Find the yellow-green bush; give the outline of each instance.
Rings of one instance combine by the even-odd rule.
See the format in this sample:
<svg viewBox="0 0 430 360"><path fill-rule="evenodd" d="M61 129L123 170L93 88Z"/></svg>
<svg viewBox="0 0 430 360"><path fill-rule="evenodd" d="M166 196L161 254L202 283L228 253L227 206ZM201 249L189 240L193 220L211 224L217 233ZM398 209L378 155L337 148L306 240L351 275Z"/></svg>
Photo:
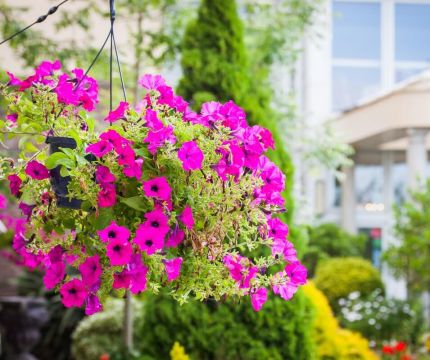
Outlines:
<svg viewBox="0 0 430 360"><path fill-rule="evenodd" d="M305 294L313 304L315 308L316 316L314 330L314 338L316 342L318 355L321 360L376 360L379 358L369 348L368 341L359 334L340 328L339 324L334 316L327 299L321 291L316 288L314 284L310 282L302 288Z"/></svg>
<svg viewBox="0 0 430 360"><path fill-rule="evenodd" d="M361 295L366 296L375 290L384 288L379 271L368 261L361 258L349 257L343 258L332 258L324 261L318 264L314 280L316 287L322 291L327 297L332 308L336 311L339 299L346 297L353 292L360 292Z"/></svg>
<svg viewBox="0 0 430 360"><path fill-rule="evenodd" d="M170 352L171 360L190 360L189 356L186 353L184 347L183 347L177 342L175 342Z"/></svg>

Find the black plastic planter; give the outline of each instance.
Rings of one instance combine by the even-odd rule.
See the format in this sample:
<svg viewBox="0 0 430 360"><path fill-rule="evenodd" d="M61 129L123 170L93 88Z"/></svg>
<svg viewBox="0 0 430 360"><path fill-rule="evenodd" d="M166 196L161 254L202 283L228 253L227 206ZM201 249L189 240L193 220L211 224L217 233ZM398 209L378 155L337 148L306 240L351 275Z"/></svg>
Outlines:
<svg viewBox="0 0 430 360"><path fill-rule="evenodd" d="M69 199L68 194L68 186L71 180L70 176L63 177L60 173L61 166L58 166L51 170L50 169L50 174L51 184L57 198L57 207L76 209L80 209L82 201L78 199ZM50 153L60 152L60 148L76 149L77 145L76 141L72 138L66 137L59 137L49 136L46 138L46 142L50 147Z"/></svg>

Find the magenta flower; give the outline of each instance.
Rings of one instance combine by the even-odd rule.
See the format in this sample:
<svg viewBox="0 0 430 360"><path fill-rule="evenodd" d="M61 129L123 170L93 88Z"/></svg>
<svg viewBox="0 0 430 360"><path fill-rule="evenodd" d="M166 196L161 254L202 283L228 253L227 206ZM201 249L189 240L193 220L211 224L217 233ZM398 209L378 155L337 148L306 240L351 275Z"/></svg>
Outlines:
<svg viewBox="0 0 430 360"><path fill-rule="evenodd" d="M171 189L167 180L165 177L159 177L143 182L143 187L145 196L150 197L156 198L165 201L169 201L171 197Z"/></svg>
<svg viewBox="0 0 430 360"><path fill-rule="evenodd" d="M239 145L234 142L228 142L222 147L217 150L217 153L221 154L221 158L214 168L220 177L224 181L228 181L228 175L234 176L235 180L237 181L241 175L243 171L243 167L245 164L245 158L243 149Z"/></svg>
<svg viewBox="0 0 430 360"><path fill-rule="evenodd" d="M182 213L179 218L180 220L188 230L192 230L192 229L194 225L194 220L192 211L191 207L187 205L184 209Z"/></svg>
<svg viewBox="0 0 430 360"><path fill-rule="evenodd" d="M116 203L116 193L115 186L110 184L104 184L101 189L98 195L98 206L101 207L111 207L115 205Z"/></svg>
<svg viewBox="0 0 430 360"><path fill-rule="evenodd" d="M30 176L32 178L38 180L43 180L49 178L50 175L48 169L42 164L35 160L33 160L28 163L25 170L26 174Z"/></svg>
<svg viewBox="0 0 430 360"><path fill-rule="evenodd" d="M96 172L96 179L97 183L102 184L110 183L114 183L116 180L115 176L111 173L108 167L101 165L97 165Z"/></svg>
<svg viewBox="0 0 430 360"><path fill-rule="evenodd" d="M289 264L285 267L285 272L290 279L292 283L296 284L297 285L302 285L306 284L307 280L307 269L298 261L293 263Z"/></svg>
<svg viewBox="0 0 430 360"><path fill-rule="evenodd" d="M258 289L251 293L251 303L254 310L255 311L260 311L267 300L268 296L268 290L265 288L258 288Z"/></svg>
<svg viewBox="0 0 430 360"><path fill-rule="evenodd" d="M298 285L291 282L286 282L282 284L273 285L272 288L274 293L282 298L287 301L291 299L297 291L298 289Z"/></svg>
<svg viewBox="0 0 430 360"><path fill-rule="evenodd" d="M170 124L169 126L165 127L155 130L150 130L148 134L144 140L145 143L148 143L148 149L151 154L155 154L159 148L163 146L166 141L172 144L176 143L176 138L173 134L173 128Z"/></svg>
<svg viewBox="0 0 430 360"><path fill-rule="evenodd" d="M111 151L113 150L113 145L109 142L105 140L100 140L100 141L94 144L88 145L85 152L90 153L99 158L105 155Z"/></svg>
<svg viewBox="0 0 430 360"><path fill-rule="evenodd" d="M112 266L117 266L126 265L130 260L133 252L132 245L127 241L116 239L112 239L108 244L106 254L109 259Z"/></svg>
<svg viewBox="0 0 430 360"><path fill-rule="evenodd" d="M226 266L229 271L232 278L236 281L240 288L246 289L250 287L251 280L255 278L258 272L258 268L252 265L251 261L245 257L238 255L235 258L231 255L226 255L223 260L224 265Z"/></svg>
<svg viewBox="0 0 430 360"><path fill-rule="evenodd" d="M89 257L79 266L79 270L81 274L82 280L86 287L89 288L93 287L95 284L99 283L102 272L102 268L100 262L100 258L97 254L93 256Z"/></svg>
<svg viewBox="0 0 430 360"><path fill-rule="evenodd" d="M156 130L160 129L164 127L163 123L160 121L158 117L157 112L151 109L147 109L145 115L146 126L151 129Z"/></svg>
<svg viewBox="0 0 430 360"><path fill-rule="evenodd" d="M231 100L224 104L220 107L219 112L223 116L222 124L227 127L234 131L238 129L247 127L246 119L246 115L243 109L238 106Z"/></svg>
<svg viewBox="0 0 430 360"><path fill-rule="evenodd" d="M16 113L12 113L14 114L10 114L6 115L6 120L7 120L15 124L16 123L18 118L18 114Z"/></svg>
<svg viewBox="0 0 430 360"><path fill-rule="evenodd" d="M16 77L15 76L13 73L9 72L7 72L7 74L9 78L9 80L7 84L9 86L20 86L22 82L21 80Z"/></svg>
<svg viewBox="0 0 430 360"><path fill-rule="evenodd" d="M156 229L149 227L145 224L141 224L136 231L136 235L133 241L136 245L137 244L140 250L148 255L151 255L158 251L163 249L164 245L164 238L165 234L161 233Z"/></svg>
<svg viewBox="0 0 430 360"><path fill-rule="evenodd" d="M66 273L65 271L66 267L64 263L60 261L61 262L57 262L53 263L48 267L46 269L45 276L44 274L43 281L45 286L47 290L51 290L52 289L64 279Z"/></svg>
<svg viewBox="0 0 430 360"><path fill-rule="evenodd" d="M127 269L130 279L130 290L133 294L137 294L141 292L146 290L147 284L147 277L148 269L143 263L141 254L134 254L132 257Z"/></svg>
<svg viewBox="0 0 430 360"><path fill-rule="evenodd" d="M134 165L135 163L135 153L131 146L127 144L120 148L116 149L116 151L118 155L118 164L123 166L128 165Z"/></svg>
<svg viewBox="0 0 430 360"><path fill-rule="evenodd" d="M171 259L167 260L167 259L163 260L163 262L167 276L168 282L171 282L175 280L179 277L180 273L181 267L183 260L180 256L179 258Z"/></svg>
<svg viewBox="0 0 430 360"><path fill-rule="evenodd" d="M27 220L31 217L33 210L35 207L35 205L30 205L23 202L20 202L18 206L18 207L27 218Z"/></svg>
<svg viewBox="0 0 430 360"><path fill-rule="evenodd" d="M128 241L130 236L130 231L125 227L120 226L114 221L112 221L109 226L108 226L102 230L100 230L97 232L101 240L101 241L105 243L115 239L124 242Z"/></svg>
<svg viewBox="0 0 430 360"><path fill-rule="evenodd" d="M9 187L12 194L12 195L17 196L19 195L22 182L21 178L17 175L16 174L12 174L8 176L9 183Z"/></svg>
<svg viewBox="0 0 430 360"><path fill-rule="evenodd" d="M130 141L127 139L123 137L114 130L110 129L100 135L100 139L108 142L112 145L116 152L120 151L124 146L129 145L130 145Z"/></svg>
<svg viewBox="0 0 430 360"><path fill-rule="evenodd" d="M269 237L276 239L285 240L288 235L289 230L287 225L277 218L272 218L268 220L269 233Z"/></svg>
<svg viewBox="0 0 430 360"><path fill-rule="evenodd" d="M116 121L124 118L125 116L126 110L127 112L129 108L129 104L126 102L120 102L119 106L114 110L110 111L108 115L105 119L105 121L110 122L116 122Z"/></svg>
<svg viewBox="0 0 430 360"><path fill-rule="evenodd" d="M157 75L145 74L139 80L139 84L144 88L150 90L155 90L159 88L161 86L165 86L166 84L164 79L161 75Z"/></svg>
<svg viewBox="0 0 430 360"><path fill-rule="evenodd" d="M146 220L143 225L148 229L151 229L157 232L162 236L164 237L168 232L169 231L168 218L163 212L160 208L156 208L150 212L146 213L145 216Z"/></svg>
<svg viewBox="0 0 430 360"><path fill-rule="evenodd" d="M97 295L93 294L89 294L85 301L86 303L85 311L85 315L90 316L103 310L103 307Z"/></svg>
<svg viewBox="0 0 430 360"><path fill-rule="evenodd" d="M278 254L283 254L285 260L289 262L295 262L298 260L297 257L297 253L295 249L293 244L287 240L275 239L272 244L271 248L272 252L272 256L276 256Z"/></svg>
<svg viewBox="0 0 430 360"><path fill-rule="evenodd" d="M88 293L82 281L77 279L72 279L62 285L60 289L60 293L63 305L68 308L73 307L80 307L83 305Z"/></svg>
<svg viewBox="0 0 430 360"><path fill-rule="evenodd" d="M180 227L176 225L175 229L172 231L171 232L166 243L166 247L177 247L183 240L185 236L185 235L184 231L179 228Z"/></svg>
<svg viewBox="0 0 430 360"><path fill-rule="evenodd" d="M7 204L7 198L2 194L0 194L0 210L2 210L6 208Z"/></svg>
<svg viewBox="0 0 430 360"><path fill-rule="evenodd" d="M202 163L204 159L204 154L198 146L196 141L190 141L182 144L182 145L178 152L178 158L181 160L183 168L186 171L202 169Z"/></svg>
<svg viewBox="0 0 430 360"><path fill-rule="evenodd" d="M124 166L123 171L124 175L130 178L136 178L139 182L141 179L143 174L142 170L143 160L144 159L138 158L132 164L128 164Z"/></svg>
<svg viewBox="0 0 430 360"><path fill-rule="evenodd" d="M131 281L131 277L127 270L126 269L122 271L122 272L114 274L114 281L112 287L114 289L129 289Z"/></svg>

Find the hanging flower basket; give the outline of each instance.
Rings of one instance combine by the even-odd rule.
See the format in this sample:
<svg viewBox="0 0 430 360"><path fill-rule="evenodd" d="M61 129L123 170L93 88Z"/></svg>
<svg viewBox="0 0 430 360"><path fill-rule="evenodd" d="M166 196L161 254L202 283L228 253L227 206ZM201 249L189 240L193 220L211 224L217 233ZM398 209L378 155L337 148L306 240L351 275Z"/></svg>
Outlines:
<svg viewBox="0 0 430 360"><path fill-rule="evenodd" d="M281 195L285 184L285 175L263 154L275 145L269 131L258 126L247 126L245 112L231 101L224 104L213 102L204 104L200 113L194 113L180 96L176 96L160 75L144 75L139 82L147 94L135 108L124 101L106 117L106 129L99 134L95 129L95 121L90 115L98 102L98 83L77 68L70 73L61 73L61 63L44 61L26 80L21 80L9 73L10 82L0 86L0 94L7 100L6 119L0 126L11 135L32 132L39 134L20 141L22 161L16 163L6 176L12 193L20 199L20 206L28 221L14 237L14 249L26 260L39 263L45 272L44 283L48 289L57 289L66 307L85 306L87 315L101 310L104 298L111 293L122 295L125 289L135 294L148 290L155 293L166 287L179 302L186 302L189 298L222 300L227 297L249 296L254 310L260 310L267 299L269 290L287 300L291 299L298 287L306 282L306 270L298 260L292 243L287 240L288 228L276 216L285 209Z"/></svg>

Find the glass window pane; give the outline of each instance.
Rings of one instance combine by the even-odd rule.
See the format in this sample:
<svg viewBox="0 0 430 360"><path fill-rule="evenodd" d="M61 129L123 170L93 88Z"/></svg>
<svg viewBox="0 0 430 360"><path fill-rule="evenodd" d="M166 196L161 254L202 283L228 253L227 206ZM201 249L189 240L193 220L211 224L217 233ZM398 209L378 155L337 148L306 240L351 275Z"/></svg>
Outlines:
<svg viewBox="0 0 430 360"><path fill-rule="evenodd" d="M426 69L422 68L399 68L397 69L396 70L396 75L395 73L396 78L396 82L399 82L407 79L420 73Z"/></svg>
<svg viewBox="0 0 430 360"><path fill-rule="evenodd" d="M381 165L357 165L355 168L355 188L357 207L370 211L384 211L383 204L383 169Z"/></svg>
<svg viewBox="0 0 430 360"><path fill-rule="evenodd" d="M335 66L332 73L333 79L332 97L333 101L333 110L343 110L351 107L357 103L362 98L376 93L380 87L380 72L379 68L369 68L347 67Z"/></svg>
<svg viewBox="0 0 430 360"><path fill-rule="evenodd" d="M408 172L407 169L407 165L404 163L397 163L393 164L392 171L392 177L394 197L394 202L397 204L402 204L406 200L407 190L407 184L406 186Z"/></svg>
<svg viewBox="0 0 430 360"><path fill-rule="evenodd" d="M396 33L395 38L395 52L396 60L405 61L430 61L430 4L396 4L395 10L396 14L395 19L395 27Z"/></svg>
<svg viewBox="0 0 430 360"><path fill-rule="evenodd" d="M338 58L369 59L380 59L380 4L362 2L358 3L352 2L341 2L333 1L333 57Z"/></svg>

